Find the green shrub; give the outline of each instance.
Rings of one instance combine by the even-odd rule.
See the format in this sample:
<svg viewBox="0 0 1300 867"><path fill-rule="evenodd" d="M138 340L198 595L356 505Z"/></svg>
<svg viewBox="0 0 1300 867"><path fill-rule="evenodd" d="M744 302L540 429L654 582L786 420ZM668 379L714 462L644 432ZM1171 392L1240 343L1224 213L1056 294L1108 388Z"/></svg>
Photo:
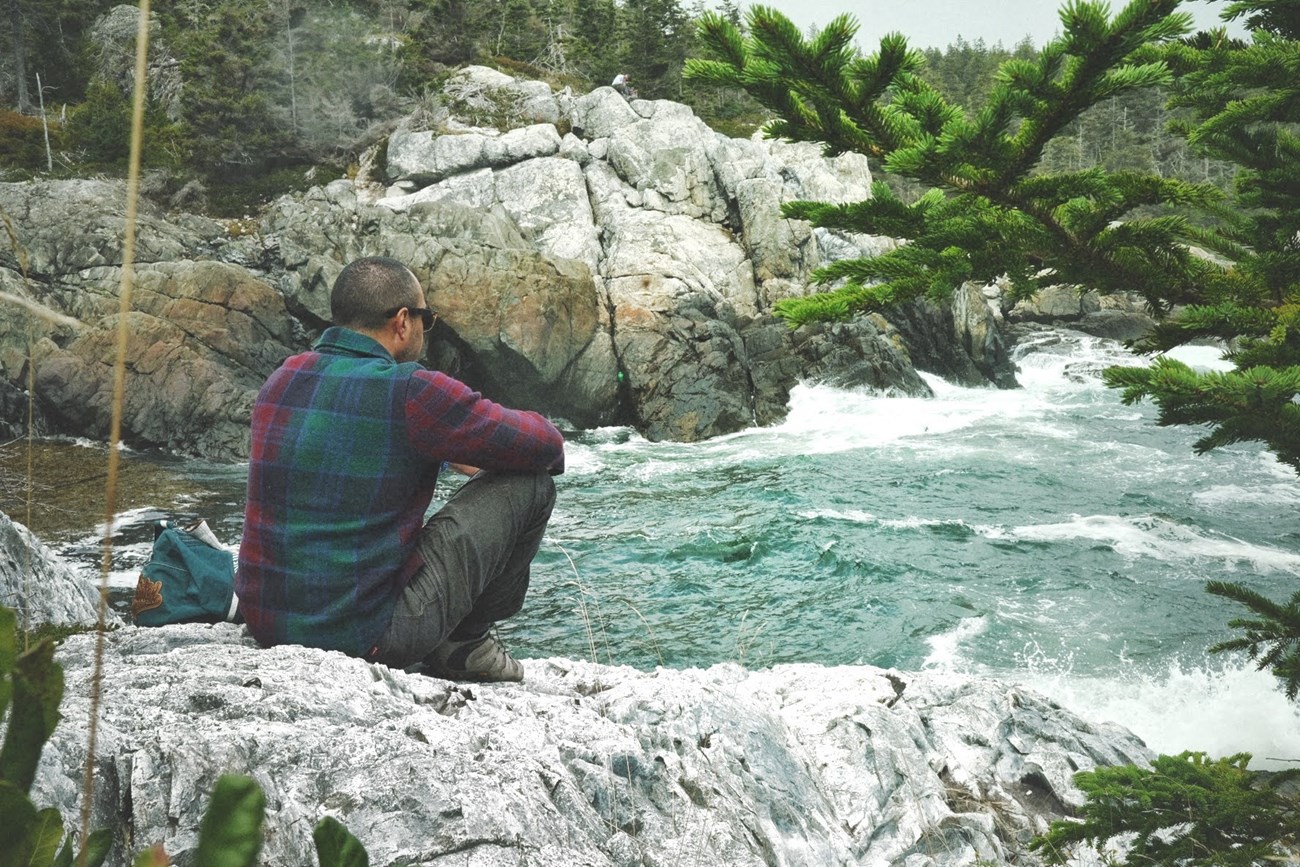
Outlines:
<svg viewBox="0 0 1300 867"><path fill-rule="evenodd" d="M69 126L73 145L84 153L89 162L101 164L124 164L129 154L131 129L131 103L115 85L101 79L93 81L87 89L85 100L73 109L70 115Z"/></svg>
<svg viewBox="0 0 1300 867"><path fill-rule="evenodd" d="M1096 847L1117 843L1125 852L1111 862L1121 867L1185 867L1248 867L1273 860L1288 863L1300 852L1300 803L1294 794L1284 794L1280 787L1300 770L1270 775L1248 770L1248 753L1212 760L1202 753L1186 752L1176 756L1158 756L1150 769L1129 766L1115 766L1077 774L1074 781L1087 797L1080 821L1055 821L1048 832L1031 844L1051 863L1064 864L1077 844L1088 843Z"/></svg>
<svg viewBox="0 0 1300 867"><path fill-rule="evenodd" d="M68 125L68 144L90 168L125 170L130 151L133 106L130 98L113 83L97 78L88 85L84 101L71 110ZM188 148L178 125L170 121L161 107L151 103L146 106L144 121L141 161L145 165L152 168L174 168L181 165Z"/></svg>
<svg viewBox="0 0 1300 867"><path fill-rule="evenodd" d="M54 659L54 642L47 637L25 652L18 653L18 631L14 611L0 606L0 720L8 714L8 726L0 753L0 867L65 867L73 862L73 836L65 837L62 816L56 808L38 809L28 797L43 748L61 718L58 709L64 690L63 669ZM96 867L104 861L111 845L111 835L106 830L90 834L83 863Z"/></svg>

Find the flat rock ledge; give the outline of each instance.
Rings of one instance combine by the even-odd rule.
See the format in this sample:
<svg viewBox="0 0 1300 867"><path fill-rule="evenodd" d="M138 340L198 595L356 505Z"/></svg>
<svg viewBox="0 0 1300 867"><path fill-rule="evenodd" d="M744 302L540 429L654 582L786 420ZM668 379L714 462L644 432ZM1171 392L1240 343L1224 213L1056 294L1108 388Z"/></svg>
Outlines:
<svg viewBox="0 0 1300 867"><path fill-rule="evenodd" d="M268 799L263 864L313 865L312 826L333 815L366 845L373 865L516 865L579 867L583 865L900 865L1037 864L1025 846L1047 823L1081 805L1072 774L1101 765L1149 762L1152 755L1140 740L1117 725L1092 725L1041 696L1004 683L936 672L907 673L860 666L783 665L756 672L728 664L702 670L643 671L556 658L525 660L527 681L516 686L455 684L300 646L259 650L240 626L224 625L117 629L106 638L93 825L116 828L120 842L109 863L128 865L131 852L161 841L179 866L189 865L211 788L222 772L252 774ZM86 746L94 636L67 639L58 652L68 680L62 720L44 754L33 796L75 818Z"/></svg>

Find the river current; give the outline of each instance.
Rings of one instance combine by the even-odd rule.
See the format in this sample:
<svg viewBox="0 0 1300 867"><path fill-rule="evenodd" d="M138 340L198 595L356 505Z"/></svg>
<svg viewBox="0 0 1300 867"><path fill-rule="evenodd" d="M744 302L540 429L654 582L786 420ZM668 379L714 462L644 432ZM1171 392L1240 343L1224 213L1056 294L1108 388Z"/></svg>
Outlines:
<svg viewBox="0 0 1300 867"><path fill-rule="evenodd" d="M1300 759L1300 713L1270 677L1239 656L1208 656L1206 646L1233 636L1225 623L1246 610L1203 592L1206 579L1237 581L1280 601L1290 598L1300 577L1300 479L1256 444L1194 455L1195 429L1157 427L1151 405L1125 406L1098 376L1108 363L1140 363L1116 343L1062 330L1017 349L1021 390L963 389L930 377L934 399L893 398L817 385L796 388L786 422L695 444L651 443L624 428L569 433L568 466L525 610L501 631L517 657L569 656L643 668L707 666L726 661L758 668L782 663L869 664L909 671L940 669L998 677L1040 690L1086 718L1122 722L1162 753L1198 748L1219 756L1249 750L1260 768ZM132 509L118 518L113 581L120 597L133 585L154 518L202 512L233 549L239 539L245 466L179 463L191 489L169 501ZM1195 366L1226 368L1211 348L1187 348L1176 355ZM93 529L65 537L65 550L93 558Z"/></svg>

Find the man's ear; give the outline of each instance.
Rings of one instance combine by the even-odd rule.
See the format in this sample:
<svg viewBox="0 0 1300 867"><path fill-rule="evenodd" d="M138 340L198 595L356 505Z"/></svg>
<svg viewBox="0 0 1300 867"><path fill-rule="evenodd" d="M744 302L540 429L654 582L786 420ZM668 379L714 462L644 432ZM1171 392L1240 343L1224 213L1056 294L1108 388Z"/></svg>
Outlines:
<svg viewBox="0 0 1300 867"><path fill-rule="evenodd" d="M395 317L390 320L389 325L395 337L401 339L405 339L411 326L411 318L408 308L402 308Z"/></svg>

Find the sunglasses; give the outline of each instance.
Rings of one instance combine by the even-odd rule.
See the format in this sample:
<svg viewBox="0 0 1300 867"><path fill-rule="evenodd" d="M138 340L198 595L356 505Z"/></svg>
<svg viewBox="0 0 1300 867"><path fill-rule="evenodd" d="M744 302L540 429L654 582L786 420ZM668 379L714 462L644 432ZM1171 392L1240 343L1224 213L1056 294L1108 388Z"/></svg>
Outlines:
<svg viewBox="0 0 1300 867"><path fill-rule="evenodd" d="M385 318L391 318L397 315L401 310L406 309L411 316L418 315L422 321L423 329L426 333L431 330L438 317L437 313L431 309L405 306L401 306L389 310L384 313Z"/></svg>

